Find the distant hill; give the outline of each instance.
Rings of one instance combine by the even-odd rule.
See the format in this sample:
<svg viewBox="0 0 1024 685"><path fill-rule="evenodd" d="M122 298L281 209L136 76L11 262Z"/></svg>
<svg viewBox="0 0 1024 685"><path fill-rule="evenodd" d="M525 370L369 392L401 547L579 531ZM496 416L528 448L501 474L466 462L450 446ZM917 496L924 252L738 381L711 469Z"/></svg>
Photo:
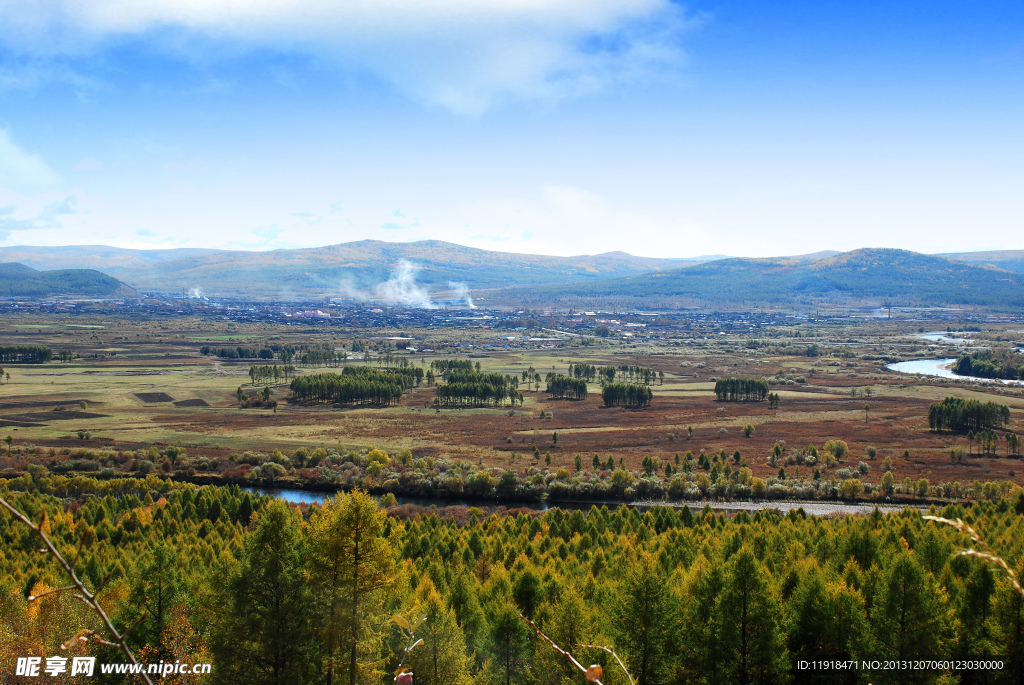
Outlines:
<svg viewBox="0 0 1024 685"><path fill-rule="evenodd" d="M1024 250L1004 250L1002 251L988 251L961 253L952 253L940 255L951 259L979 266L990 266L1018 273L1024 273Z"/></svg>
<svg viewBox="0 0 1024 685"><path fill-rule="evenodd" d="M144 291L172 293L197 289L210 296L241 296L262 299L294 299L343 296L356 292L368 292L394 277L404 259L416 267L415 284L410 280L395 284L400 288L412 285L423 286L432 291L449 290L449 283L460 283L471 289L491 289L514 285L537 285L620 277L696 264L715 257L684 259L658 259L633 256L623 252L565 257L504 253L471 248L440 241L397 243L367 240L316 248L263 251L135 251L103 247L69 248L0 248L0 258L31 252L35 264L53 264L79 260Z"/></svg>
<svg viewBox="0 0 1024 685"><path fill-rule="evenodd" d="M625 306L706 306L726 308L768 308L817 303L856 304L888 302L904 306L976 305L1004 309L1024 307L1024 275L970 265L950 259L901 250L881 249L861 249L816 260L797 258L756 259L728 259L696 265L688 268L590 283L575 283L543 289L533 288L504 292L502 298L528 305L543 300L597 306L615 303Z"/></svg>
<svg viewBox="0 0 1024 685"><path fill-rule="evenodd" d="M41 298L53 296L70 296L100 298L123 296L132 290L116 279L94 270L84 269L69 269L45 271L38 271L19 263L0 263L0 297L20 297Z"/></svg>
<svg viewBox="0 0 1024 685"><path fill-rule="evenodd" d="M39 270L76 269L94 269L106 272L113 269L129 269L140 268L158 262L194 256L213 254L220 250L197 248L187 248L144 250L121 248L99 245L57 247L25 246L0 247L0 262L17 262Z"/></svg>

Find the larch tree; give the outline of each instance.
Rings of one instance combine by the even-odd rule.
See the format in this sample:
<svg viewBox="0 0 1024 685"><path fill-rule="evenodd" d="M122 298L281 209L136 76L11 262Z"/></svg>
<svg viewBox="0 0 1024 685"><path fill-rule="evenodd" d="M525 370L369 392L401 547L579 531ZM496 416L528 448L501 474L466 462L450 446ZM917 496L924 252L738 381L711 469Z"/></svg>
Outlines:
<svg viewBox="0 0 1024 685"><path fill-rule="evenodd" d="M424 640L423 644L413 649L406 664L414 674L416 685L468 685L471 681L464 634L457 622L454 611L437 591L432 581L428 577L421 581L416 590L416 602L411 614L415 621L422 617L426 619L416 631L415 636Z"/></svg>
<svg viewBox="0 0 1024 685"><path fill-rule="evenodd" d="M385 536L387 515L379 509L375 500L365 492L357 490L325 501L320 513L311 523L312 571L324 608L323 638L325 645L325 665L326 683L330 685L337 679L350 685L380 681L382 627L374 617L380 610L384 592L394 582L395 548Z"/></svg>

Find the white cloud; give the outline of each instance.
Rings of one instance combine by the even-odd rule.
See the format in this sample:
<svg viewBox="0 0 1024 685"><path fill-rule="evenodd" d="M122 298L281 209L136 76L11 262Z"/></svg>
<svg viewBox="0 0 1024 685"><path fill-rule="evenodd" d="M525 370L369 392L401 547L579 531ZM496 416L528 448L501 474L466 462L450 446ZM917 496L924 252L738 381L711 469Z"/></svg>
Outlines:
<svg viewBox="0 0 1024 685"><path fill-rule="evenodd" d="M40 157L24 150L13 141L6 130L0 128L0 185L20 192L29 193L42 191L53 187L59 183L60 179Z"/></svg>
<svg viewBox="0 0 1024 685"><path fill-rule="evenodd" d="M136 0L128 3L105 0L0 0L0 42L12 51L33 58L89 54L125 38L145 37L149 42L194 58L196 54L219 55L263 49L309 55L357 71L367 71L428 103L467 113L477 113L505 98L549 99L569 96L599 88L612 81L676 69L683 58L678 43L680 33L695 22L670 0L321 0Z"/></svg>

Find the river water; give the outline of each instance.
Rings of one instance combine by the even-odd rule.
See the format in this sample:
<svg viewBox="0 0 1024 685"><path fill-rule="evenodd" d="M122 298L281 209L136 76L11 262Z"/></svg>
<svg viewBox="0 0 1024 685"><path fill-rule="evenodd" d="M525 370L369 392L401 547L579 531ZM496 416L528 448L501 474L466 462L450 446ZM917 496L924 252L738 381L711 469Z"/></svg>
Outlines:
<svg viewBox="0 0 1024 685"><path fill-rule="evenodd" d="M962 380L975 382L996 383L1007 385L1021 385L1022 381L983 378L970 376L959 376L947 367L957 360L951 357L944 359L926 359L900 362L887 365L887 369L901 373L924 375L939 377L954 380Z"/></svg>
<svg viewBox="0 0 1024 685"><path fill-rule="evenodd" d="M645 509L661 506L672 506L680 509L684 504L696 513L709 505L713 510L728 513L774 509L785 512L801 508L809 515L823 516L838 513L849 515L865 515L870 513L877 505L867 502L854 504L828 501L702 501L671 503L667 502L628 502L627 506ZM602 502L492 501L405 497L396 496L399 505L407 504L424 507L474 506L486 509L500 506L509 509L522 508L537 511L544 511L555 508L588 511L595 505L607 505L611 510L624 503L611 501ZM257 487L242 488L257 494L281 498L287 502L309 504L322 502L334 493L327 492ZM904 507L882 504L877 507L885 513L900 510Z"/></svg>

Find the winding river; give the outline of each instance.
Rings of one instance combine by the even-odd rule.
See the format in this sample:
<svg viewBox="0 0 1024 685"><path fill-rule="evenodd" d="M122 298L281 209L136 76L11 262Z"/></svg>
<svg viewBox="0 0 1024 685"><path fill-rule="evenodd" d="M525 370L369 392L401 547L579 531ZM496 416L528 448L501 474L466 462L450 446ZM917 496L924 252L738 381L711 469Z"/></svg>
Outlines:
<svg viewBox="0 0 1024 685"><path fill-rule="evenodd" d="M951 358L945 359L925 359L900 362L887 365L887 369L901 373L933 376L947 379L989 383L1001 383L1005 385L1022 385L1021 381L1015 380L993 379L969 376L956 375L949 367L957 359Z"/></svg>

